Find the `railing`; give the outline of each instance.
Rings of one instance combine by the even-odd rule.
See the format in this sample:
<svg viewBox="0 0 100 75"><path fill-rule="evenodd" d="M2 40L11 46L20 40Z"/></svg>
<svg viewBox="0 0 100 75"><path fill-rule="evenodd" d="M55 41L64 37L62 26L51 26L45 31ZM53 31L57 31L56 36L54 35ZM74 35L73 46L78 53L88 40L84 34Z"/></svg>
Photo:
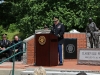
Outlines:
<svg viewBox="0 0 100 75"><path fill-rule="evenodd" d="M13 58L13 66L12 71L12 75L14 75L15 62L15 56L19 55L21 53L25 53L26 51L26 43L22 41L20 42L19 42L11 46L4 50L0 51L0 54L13 48L14 52L12 53L14 54L4 60L3 59L0 63L1 64L6 61L12 58ZM24 46L22 51L17 53L15 53L15 47L20 44L23 43Z"/></svg>

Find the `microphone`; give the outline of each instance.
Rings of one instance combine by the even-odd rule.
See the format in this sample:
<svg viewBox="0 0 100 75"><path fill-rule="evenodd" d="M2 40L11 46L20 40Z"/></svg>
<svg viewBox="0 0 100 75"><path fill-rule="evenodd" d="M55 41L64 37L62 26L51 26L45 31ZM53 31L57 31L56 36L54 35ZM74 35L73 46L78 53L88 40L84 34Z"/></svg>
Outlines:
<svg viewBox="0 0 100 75"><path fill-rule="evenodd" d="M54 30L54 35L55 33L55 28Z"/></svg>

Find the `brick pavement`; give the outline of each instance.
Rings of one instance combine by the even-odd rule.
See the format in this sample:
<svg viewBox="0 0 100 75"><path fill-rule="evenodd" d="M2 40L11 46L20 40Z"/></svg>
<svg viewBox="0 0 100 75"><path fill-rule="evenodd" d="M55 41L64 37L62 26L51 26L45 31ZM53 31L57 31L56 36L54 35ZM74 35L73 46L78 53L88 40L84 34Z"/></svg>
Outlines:
<svg viewBox="0 0 100 75"><path fill-rule="evenodd" d="M73 70L82 70L95 71L100 71L100 66L90 65L77 65L77 60L75 59L71 59L67 60L64 60L64 62L63 66L50 66L52 67L48 66L42 66L46 68L52 68L63 69L67 69L70 70L68 69ZM20 69L33 68L37 67L39 66L27 65L26 65L21 62L16 62L15 65L15 69ZM6 62L2 64L0 64L0 68L2 68L11 69L12 67L12 63L10 62Z"/></svg>

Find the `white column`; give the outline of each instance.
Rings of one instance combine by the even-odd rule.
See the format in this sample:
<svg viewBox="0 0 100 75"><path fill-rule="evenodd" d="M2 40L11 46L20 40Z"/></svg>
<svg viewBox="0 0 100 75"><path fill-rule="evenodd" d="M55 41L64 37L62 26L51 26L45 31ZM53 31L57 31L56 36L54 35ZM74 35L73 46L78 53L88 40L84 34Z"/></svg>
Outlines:
<svg viewBox="0 0 100 75"><path fill-rule="evenodd" d="M64 62L64 45L62 43L62 62Z"/></svg>

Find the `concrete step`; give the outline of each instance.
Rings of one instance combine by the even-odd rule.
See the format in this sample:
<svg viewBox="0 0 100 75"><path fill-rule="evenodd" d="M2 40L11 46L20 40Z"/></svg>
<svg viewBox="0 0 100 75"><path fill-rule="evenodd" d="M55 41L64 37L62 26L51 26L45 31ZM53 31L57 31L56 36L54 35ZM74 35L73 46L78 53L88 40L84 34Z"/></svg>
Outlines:
<svg viewBox="0 0 100 75"><path fill-rule="evenodd" d="M59 69L45 68L47 75L75 75L79 73L79 72L83 70L73 70ZM29 69L24 70L26 69L15 69L15 73L13 74L18 75L35 75L33 74L35 69L36 68L27 68ZM8 69L2 68L0 70L0 75L12 75L12 69ZM83 71L88 75L100 75L100 72L99 72L93 71L95 72L91 71Z"/></svg>
<svg viewBox="0 0 100 75"><path fill-rule="evenodd" d="M81 72L82 71L83 71L88 75L100 75L100 71L94 71L80 70L74 70L68 69L70 70L66 69L58 69L54 68L56 69L52 68L45 68L46 72L46 75L75 75ZM22 75L34 75L34 72L35 68L27 68L26 71L22 71L21 74Z"/></svg>
<svg viewBox="0 0 100 75"><path fill-rule="evenodd" d="M0 75L12 75L12 69L0 68ZM21 72L25 70L23 69L15 69L14 75L21 75Z"/></svg>
<svg viewBox="0 0 100 75"><path fill-rule="evenodd" d="M13 63L11 62L3 62L5 63L0 64L0 75L12 75L12 69ZM26 70L24 67L26 66L21 63L23 62L15 62L15 75L21 75L21 72Z"/></svg>

